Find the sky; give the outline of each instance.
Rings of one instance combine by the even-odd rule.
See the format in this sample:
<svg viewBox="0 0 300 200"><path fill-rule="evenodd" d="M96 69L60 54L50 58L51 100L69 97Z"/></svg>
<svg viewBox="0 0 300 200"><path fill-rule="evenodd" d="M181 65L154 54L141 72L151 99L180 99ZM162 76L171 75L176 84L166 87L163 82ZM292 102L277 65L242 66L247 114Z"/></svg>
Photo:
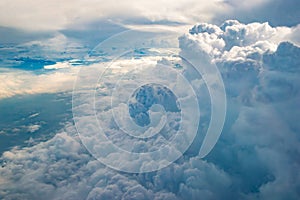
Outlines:
<svg viewBox="0 0 300 200"><path fill-rule="evenodd" d="M0 8L0 199L10 200L27 199L86 199L92 200L119 199L129 200L140 199L170 200L201 199L292 199L300 199L300 127L298 121L300 117L299 103L300 97L300 5L297 0L254 0L250 1L222 0L205 1L199 0L106 1L102 0L49 1L37 0L1 0Z"/></svg>

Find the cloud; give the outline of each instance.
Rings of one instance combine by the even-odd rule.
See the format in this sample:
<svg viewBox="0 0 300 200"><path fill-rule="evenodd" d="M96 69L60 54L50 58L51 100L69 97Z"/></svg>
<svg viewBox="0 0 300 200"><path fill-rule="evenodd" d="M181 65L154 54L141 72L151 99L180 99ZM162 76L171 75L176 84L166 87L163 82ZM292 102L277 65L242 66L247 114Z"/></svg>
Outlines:
<svg viewBox="0 0 300 200"><path fill-rule="evenodd" d="M183 36L179 40L182 53L194 52L201 58L202 54L210 58L219 68L224 80L228 96L227 120L221 138L213 150L205 159L201 159L197 153L187 153L171 165L156 172L135 174L121 173L108 168L98 162L86 151L79 139L73 123L66 124L65 128L49 140L27 148L13 149L4 153L1 158L2 164L0 171L0 196L4 199L38 199L42 194L44 199L163 199L238 199L299 199L300 178L299 173L300 140L299 135L300 127L298 122L299 116L298 106L300 97L299 64L299 48L292 43L294 39L290 37L296 28L278 27L271 27L267 24L261 24L257 23L245 24L235 21L227 21L220 27L210 24L198 24ZM109 86L117 79L117 75L121 76L142 61L134 61L127 60L116 62L112 71L121 72L116 75L112 72L105 83ZM94 129L91 122L91 118L94 114L87 104L74 104L75 108L83 111L77 120L86 125L86 132L91 134ZM128 138L121 134L114 123L110 123L106 128L109 137L117 142L129 142ZM98 89L100 101L96 104L96 108L104 107L105 102L110 102L107 97L108 93L99 85ZM138 150L149 147L141 142L127 143L127 148L134 148ZM96 77L94 67L83 76L92 82ZM89 88L82 87L80 95L84 99L89 98L86 92ZM176 117L173 117L168 128L176 127ZM147 74L147 69L139 69L141 74ZM162 63L171 63L176 61L165 59ZM155 62L149 62L151 66L157 62L157 57L152 58ZM195 79L194 84L201 84L201 80ZM201 144L197 143L195 149ZM92 137L91 144L95 141ZM165 78L169 74L163 74ZM110 112L107 107L105 111Z"/></svg>
<svg viewBox="0 0 300 200"><path fill-rule="evenodd" d="M218 26L205 23L201 23L196 25L190 30L190 34L186 36L191 38L193 40L198 42L200 47L206 52L215 57L220 57L220 52L226 54L223 59L226 60L231 59L227 56L234 52L233 58L238 58L239 56L237 53L248 49L253 51L244 54L243 58L249 54L253 52L259 52L260 54L267 51L267 50L274 51L276 50L276 46L281 42L286 41L290 41L297 44L297 40L294 39L293 35L299 32L296 27L291 28L285 27L271 27L267 22L263 23L255 23L243 24L236 20L226 20L219 28ZM213 52L218 50L219 52Z"/></svg>
<svg viewBox="0 0 300 200"><path fill-rule="evenodd" d="M225 169L233 170L230 162L237 162L241 164L234 171L242 174L238 177L243 183L241 189L243 198L256 199L284 198L297 199L299 195L296 188L299 184L299 177L291 166L299 167L300 163L296 157L299 156L299 140L298 133L300 129L296 122L300 112L294 110L300 97L299 89L300 85L299 77L299 47L294 45L298 43L291 36L297 28L277 27L271 27L267 24L252 23L248 24L242 24L236 21L227 21L219 28L215 26L204 24L197 25L191 29L191 35L187 35L181 38L183 50L188 52L193 43L198 45L199 50L208 54L219 67L224 79L228 97L229 109L227 114L228 118L221 140L212 154L211 160L216 162ZM212 36L224 42L226 45L215 45L216 40L211 41ZM218 155L217 151L223 151L223 148L231 148L226 153ZM298 153L292 154L288 153L292 150Z"/></svg>
<svg viewBox="0 0 300 200"><path fill-rule="evenodd" d="M196 49L210 56L217 65L219 65L224 79L228 79L228 82L231 94L246 89L249 85L255 83L259 72L262 68L261 63L264 54L275 52L279 44L282 42L288 41L295 44L298 44L298 40L293 37L299 30L295 27L290 28L286 27L272 27L267 23L257 23L243 24L235 20L227 20L220 27L205 23L196 24L190 31L190 33L180 38L183 51L188 51L189 48ZM245 76L247 76L248 81L244 81L239 84L238 85L231 81L232 79L246 78ZM289 68L292 63L288 63L287 67ZM278 52L280 50L283 44L279 46ZM271 64L275 66L276 62ZM232 72L234 68L235 73ZM242 74L246 74L243 77ZM297 58L297 53L295 55ZM240 84L245 84L244 86Z"/></svg>
<svg viewBox="0 0 300 200"><path fill-rule="evenodd" d="M67 62L60 62L58 63L57 63L53 65L48 65L44 66L44 69L60 69L73 67Z"/></svg>
<svg viewBox="0 0 300 200"><path fill-rule="evenodd" d="M208 3L205 1L201 1L201 2L193 0L184 1L180 0L174 1L167 0L161 1L148 1L144 0L140 1L121 1L123 2L97 0L88 2L79 0L73 1L57 1L46 2L41 0L24 2L19 0L12 1L1 1L0 24L4 26L14 27L32 30L59 30L73 24L78 24L105 18L106 19L124 20L134 18L145 18L152 21L166 20L180 22L190 22L196 19L209 20L212 16L211 12L216 12L222 8L222 5L219 5L219 1L212 1ZM202 13L200 17L198 13Z"/></svg>
<svg viewBox="0 0 300 200"><path fill-rule="evenodd" d="M151 175L142 175L134 176L118 173L105 167L91 157L80 144L73 126L69 124L68 133L60 132L53 138L46 142L41 143L33 147L5 152L2 157L5 162L4 166L0 169L0 173L2 178L0 184L0 195L5 199L33 199L38 198L40 194L43 194L45 199L109 199L113 198L118 199L176 199L187 198L196 199L199 195L209 198L214 198L222 196L219 189L224 188L230 185L229 177L222 171L210 164L195 158L190 161L187 160L183 165L177 164ZM24 166L21 168L17 167L20 165Z"/></svg>
<svg viewBox="0 0 300 200"><path fill-rule="evenodd" d="M283 25L293 26L299 23L298 4L297 0L287 0L289 1L278 0L274 1L266 0L244 1L242 2L234 0L225 1L221 0L208 1L190 0L180 0L148 1L144 0L136 1L124 1L120 2L114 1L95 0L87 2L80 0L72 1L68 0L63 2L58 0L47 2L40 0L32 0L25 2L18 0L9 1L5 0L0 3L0 25L4 27L13 27L19 29L32 30L36 31L63 30L71 26L84 27L84 25L98 20L107 19L115 23L128 24L160 23L167 24L185 23L192 24L198 22L221 22L227 19L234 18L246 23L257 21L261 22L268 21L274 26Z"/></svg>
<svg viewBox="0 0 300 200"><path fill-rule="evenodd" d="M36 124L34 125L29 125L28 127L28 131L31 133L35 132L40 129L41 125Z"/></svg>
<svg viewBox="0 0 300 200"><path fill-rule="evenodd" d="M40 115L40 113L36 113L29 115L28 118L34 118Z"/></svg>
<svg viewBox="0 0 300 200"><path fill-rule="evenodd" d="M256 21L261 23L267 21L273 26L294 26L300 23L299 4L297 0L265 0L247 1L230 0L226 1L228 8L224 13L217 13L215 19L215 20L220 22L226 19L237 19L244 23L250 23Z"/></svg>
<svg viewBox="0 0 300 200"><path fill-rule="evenodd" d="M2 81L0 84L0 98L6 98L11 97L17 95L31 94L52 93L68 91L71 91L73 87L73 83L75 79L77 70L79 70L75 68L73 68L67 71L57 71L41 74L36 74L32 72L28 72L21 70L1 69L1 73L0 76Z"/></svg>

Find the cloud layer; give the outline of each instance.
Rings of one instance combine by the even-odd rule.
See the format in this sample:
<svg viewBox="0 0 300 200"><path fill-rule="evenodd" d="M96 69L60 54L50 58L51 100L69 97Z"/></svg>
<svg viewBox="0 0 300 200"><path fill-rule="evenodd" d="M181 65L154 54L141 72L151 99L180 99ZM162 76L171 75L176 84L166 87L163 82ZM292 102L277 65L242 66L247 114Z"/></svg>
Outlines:
<svg viewBox="0 0 300 200"><path fill-rule="evenodd" d="M58 71L40 74L35 74L31 72L27 72L22 70L11 70L1 69L0 77L2 81L0 84L0 98L6 98L11 97L17 95L36 94L47 93L52 93L70 91L72 90L74 81L76 77L76 72L79 71L75 68L69 70L63 71ZM58 66L66 67L63 65L56 64L55 68L62 68Z"/></svg>
<svg viewBox="0 0 300 200"><path fill-rule="evenodd" d="M214 0L209 2L201 0L177 0L149 1L145 0L123 1L113 1L95 0L87 2L82 0L69 1L61 1L55 0L50 2L46 2L42 0L31 0L26 2L19 0L3 0L0 4L0 26L5 27L10 27L32 31L66 30L66 28L75 27L78 29L88 28L84 25L103 19L113 21L114 23L129 24L143 24L148 23L171 24L185 23L190 24L198 22L215 22L220 23L226 19L234 18L247 23L255 21L263 22L268 21L274 26L282 25L293 26L299 23L299 5L297 0L277 0L273 1L267 0L242 1L232 0Z"/></svg>
<svg viewBox="0 0 300 200"><path fill-rule="evenodd" d="M42 0L34 0L25 2L17 0L12 1L1 1L0 24L4 26L14 27L32 30L59 30L64 28L73 24L79 24L100 19L114 19L114 21L136 19L144 21L161 21L159 20L182 22L189 22L200 19L206 21L212 18L212 13L222 9L223 6L217 1L200 1L191 0L185 1L181 0L173 1L169 0L159 1L148 1L144 0L140 1L107 1L101 0L89 1L89 2L80 0L72 1L67 0L62 2L57 0L49 2L46 2ZM198 13L202 13L201 17ZM191 11L191 5L193 8Z"/></svg>
<svg viewBox="0 0 300 200"><path fill-rule="evenodd" d="M193 149L171 165L156 172L140 174L133 174L121 173L107 168L92 158L82 145L72 123L68 124L50 140L28 148L16 149L5 152L1 158L2 164L0 171L0 196L4 199L38 199L42 194L44 199L197 199L299 199L300 176L299 171L300 143L299 108L300 93L299 68L299 48L293 36L299 29L283 27L271 27L267 24L254 23L250 24L243 24L236 21L227 21L219 27L212 24L197 24L189 32L179 38L181 54L192 53L201 56L208 56L219 68L223 77L228 97L228 107L227 120L219 142L211 153L203 161L196 152L199 145L195 145ZM90 113L87 109L80 120L88 122ZM118 133L113 127L109 127L112 133ZM200 84L201 80L197 80L194 84ZM87 127L88 132L94 127ZM77 105L84 107L88 105Z"/></svg>

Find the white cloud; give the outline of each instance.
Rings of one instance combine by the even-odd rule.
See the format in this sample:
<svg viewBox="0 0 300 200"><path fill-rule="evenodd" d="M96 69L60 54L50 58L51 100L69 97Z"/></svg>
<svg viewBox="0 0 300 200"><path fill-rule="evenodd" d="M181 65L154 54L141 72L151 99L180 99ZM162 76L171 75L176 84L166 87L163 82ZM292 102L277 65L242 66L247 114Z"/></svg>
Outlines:
<svg viewBox="0 0 300 200"><path fill-rule="evenodd" d="M0 84L0 98L4 98L11 97L16 95L31 94L52 93L68 91L72 90L74 81L76 77L77 68L72 68L67 71L56 71L43 74L35 74L31 72L28 72L21 70L1 69L0 79L2 80Z"/></svg>
<svg viewBox="0 0 300 200"><path fill-rule="evenodd" d="M218 144L208 157L204 161L196 154L188 154L182 157L175 163L157 172L142 174L133 174L121 173L107 168L91 157L82 146L75 129L71 123L66 125L65 130L56 134L54 138L29 148L15 149L5 152L1 158L5 162L0 170L0 196L6 199L30 199L39 198L42 194L44 199L110 199L114 198L121 199L197 199L201 197L205 199L299 199L298 189L300 185L299 167L300 143L299 135L300 127L298 121L299 115L300 84L299 77L299 48L289 43L278 43L284 40L291 40L290 35L294 28L272 28L264 24L236 24L226 35L215 26L204 25L213 29L194 28L203 32L192 35L186 35L180 38L182 51L192 51L201 54L208 54L215 61L224 77L225 85L228 91L228 121ZM84 111L78 120L86 124L86 132L91 134L94 127L89 125L94 114L87 105L75 105L79 109ZM107 128L111 137L118 142L129 141L115 129L115 124L111 123ZM115 63L114 70L128 68L142 61L125 61ZM101 108L104 101L109 101L106 91L99 85L99 93L102 100L95 106ZM92 69L83 76L92 82L97 77L92 72L96 69ZM136 147L139 151L144 144L136 142L130 144L128 148ZM108 86L115 81L116 76L111 72L111 78L106 82ZM235 38L242 32L246 33L243 37ZM169 128L176 125L175 117ZM86 93L82 93L82 99L87 98ZM283 39L279 39L282 35L281 29L285 34ZM201 81L195 80L195 84L202 84ZM260 36L253 30L260 30ZM217 31L220 37L214 37ZM210 38L219 38L219 42ZM126 73L125 69L118 72ZM164 60L167 64L172 61ZM146 72L143 68L140 72Z"/></svg>
<svg viewBox="0 0 300 200"><path fill-rule="evenodd" d="M29 115L28 118L34 118L40 115L40 113L36 113Z"/></svg>
<svg viewBox="0 0 300 200"><path fill-rule="evenodd" d="M2 157L6 162L4 167L0 168L1 179L0 184L0 195L6 199L27 199L38 198L42 193L44 199L104 199L110 199L114 198L119 199L180 199L184 198L195 199L200 195L206 198L217 198L226 195L226 190L222 189L229 186L231 181L226 173L211 164L196 158L186 161L183 165L179 164L175 164L170 167L151 175L143 175L133 176L124 174L120 174L105 167L91 157L80 144L73 126L69 124L68 130L68 134L64 132L59 133L53 138L46 142L41 143L32 147L21 150L14 150L4 153Z"/></svg>
<svg viewBox="0 0 300 200"><path fill-rule="evenodd" d="M234 59L244 59L252 53L257 53L262 54L268 51L274 52L280 42L289 41L298 44L297 40L293 36L298 33L298 28L294 27L290 28L286 27L272 27L267 23L257 23L243 24L235 20L227 20L220 27L205 23L195 25L190 31L191 34L186 35L189 41L193 41L204 51L215 59L222 59L218 61L226 61Z"/></svg>
<svg viewBox="0 0 300 200"><path fill-rule="evenodd" d="M17 46L15 48L20 48L25 50L26 51L25 56L23 52L16 55L14 56L19 57L20 57L24 56L32 58L43 58L53 60L69 60L74 57L78 59L82 58L83 56L87 54L87 49L82 42L70 37L68 37L61 33L55 33L54 35L48 38L33 40L29 42L24 43ZM20 50L16 49L16 52Z"/></svg>
<svg viewBox="0 0 300 200"><path fill-rule="evenodd" d="M271 27L266 24L253 23L249 24L242 24L232 20L221 33L217 27L214 29L219 31L204 30L198 27L191 29L200 31L191 31L195 36L186 36L182 38L183 51L189 51L191 43L201 51L208 53L218 66L224 78L230 108L227 114L230 118L230 128L225 130L224 143L220 148L231 148L236 156L232 155L217 157L212 160L223 163L221 165L233 167L225 161L235 159L240 163L236 171L248 171L240 177L250 185L261 181L261 186L256 188L257 192L242 195L247 199L266 199L275 198L282 199L286 198L295 199L300 198L296 188L300 185L299 177L295 171L300 165L296 157L300 154L298 133L300 128L297 122L299 112L295 111L300 97L299 65L299 58L300 52L299 47L285 41L298 44L293 36L298 32L298 27ZM225 41L225 48L217 48L217 52L210 50L215 47L208 38L200 35L216 35ZM265 174L264 181L260 179L259 173ZM297 153L291 154L291 149ZM204 24L199 26L208 27Z"/></svg>
<svg viewBox="0 0 300 200"><path fill-rule="evenodd" d="M60 69L73 67L67 62L59 62L57 63L52 65L48 65L44 66L44 69Z"/></svg>
<svg viewBox="0 0 300 200"><path fill-rule="evenodd" d="M41 128L41 125L36 124L34 125L29 125L27 128L30 133L34 133L35 132Z"/></svg>

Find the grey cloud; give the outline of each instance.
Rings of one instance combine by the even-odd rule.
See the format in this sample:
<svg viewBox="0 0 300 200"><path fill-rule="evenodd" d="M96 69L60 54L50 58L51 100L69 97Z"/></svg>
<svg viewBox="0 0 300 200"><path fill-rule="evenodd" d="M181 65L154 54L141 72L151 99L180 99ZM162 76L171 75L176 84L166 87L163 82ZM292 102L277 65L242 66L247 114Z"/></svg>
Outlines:
<svg viewBox="0 0 300 200"><path fill-rule="evenodd" d="M229 7L229 12L222 13L218 14L218 12L213 20L220 23L225 19L237 19L244 23L249 23L257 21L258 22L269 22L273 26L294 26L300 23L300 11L299 13L300 5L297 0L269 0L258 2L257 6L253 7L252 6L250 1L243 1L243 2L235 0L229 0L225 2ZM242 4L242 6L239 5Z"/></svg>

